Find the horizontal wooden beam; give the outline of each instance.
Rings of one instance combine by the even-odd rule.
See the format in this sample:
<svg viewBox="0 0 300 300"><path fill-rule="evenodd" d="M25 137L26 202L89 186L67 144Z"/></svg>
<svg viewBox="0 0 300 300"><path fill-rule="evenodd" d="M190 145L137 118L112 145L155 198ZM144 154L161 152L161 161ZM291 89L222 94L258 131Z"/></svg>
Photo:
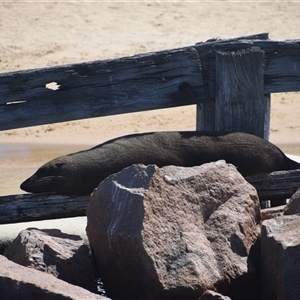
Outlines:
<svg viewBox="0 0 300 300"><path fill-rule="evenodd" d="M85 214L86 208L90 200L90 196L82 197L67 196L48 194L22 194L22 195L0 196L0 224L16 223L20 222L62 218L80 216L84 216ZM273 200L290 198L300 186L300 168L299 170L285 171L281 171L257 175L255 176L247 177L246 180L256 188L260 199L260 201L267 200Z"/></svg>
<svg viewBox="0 0 300 300"><path fill-rule="evenodd" d="M159 52L112 60L100 61L48 68L0 74L0 130L16 128L95 117L179 106L190 105L203 99L203 85L200 61L197 52L193 47L183 49ZM55 83L56 90L47 88L49 83Z"/></svg>
<svg viewBox="0 0 300 300"><path fill-rule="evenodd" d="M215 56L217 51L233 51L258 47L265 52L264 67L264 93L300 91L300 40L278 41L267 40L268 34L250 36L227 40L212 40L189 47L140 55L112 60L98 61L39 69L0 74L0 130L2 130L102 116L203 103L209 101L215 97ZM49 88L49 82L57 86L56 90Z"/></svg>
<svg viewBox="0 0 300 300"><path fill-rule="evenodd" d="M79 216L85 216L86 208L90 200L90 196L81 197L47 194L19 194L21 195L0 196L0 224L16 223L21 222L33 221L51 219L63 218Z"/></svg>
<svg viewBox="0 0 300 300"><path fill-rule="evenodd" d="M272 200L287 199L291 197L297 190L300 186L300 169L295 170L285 171L278 171L270 173L256 175L250 177L246 177L246 180L256 188L260 201L271 200L272 204Z"/></svg>

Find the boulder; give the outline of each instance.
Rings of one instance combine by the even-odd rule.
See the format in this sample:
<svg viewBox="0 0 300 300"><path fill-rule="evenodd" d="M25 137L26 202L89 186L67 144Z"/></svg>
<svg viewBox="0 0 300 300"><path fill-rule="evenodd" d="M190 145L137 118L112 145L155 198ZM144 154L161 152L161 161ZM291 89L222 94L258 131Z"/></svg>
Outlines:
<svg viewBox="0 0 300 300"><path fill-rule="evenodd" d="M89 253L89 248L79 236L66 234L57 229L47 229L41 230L30 228L29 229L21 231L17 237L9 247L5 250L4 255L10 260L21 265L36 269L50 274L69 283L80 286L93 292L97 292L97 288L94 269L91 262L91 257Z"/></svg>
<svg viewBox="0 0 300 300"><path fill-rule="evenodd" d="M12 299L17 300L32 299L55 300L79 300L86 299L108 300L108 298L92 293L82 288L65 282L49 274L30 268L25 267L15 263L0 255L0 300L10 300Z"/></svg>
<svg viewBox="0 0 300 300"><path fill-rule="evenodd" d="M285 216L277 217L273 219L267 220L262 223L261 242L262 268L262 281L264 300L294 300L299 299L300 291L300 215L294 215L290 216Z"/></svg>
<svg viewBox="0 0 300 300"><path fill-rule="evenodd" d="M60 230L65 233L69 234L78 235L84 240L85 244L89 245L88 243L88 239L86 235L86 224L87 222L86 217L74 217L70 218L65 218L48 220L25 222L5 224L0 224L0 254L3 254L4 250L8 247L22 230L29 228L33 228L46 229L55 228Z"/></svg>
<svg viewBox="0 0 300 300"><path fill-rule="evenodd" d="M284 215L300 214L300 187L292 196L289 201L287 205L285 206L284 211Z"/></svg>
<svg viewBox="0 0 300 300"><path fill-rule="evenodd" d="M154 165L134 165L106 178L94 192L87 210L87 234L99 268L107 294L111 297L126 299L197 299L208 289L217 290L226 295L233 295L237 300L242 295L253 296L257 290L255 278L256 272L249 254L258 238L260 230L260 205L256 190L240 174L233 165L229 165L222 161L189 168L169 166L160 169Z"/></svg>

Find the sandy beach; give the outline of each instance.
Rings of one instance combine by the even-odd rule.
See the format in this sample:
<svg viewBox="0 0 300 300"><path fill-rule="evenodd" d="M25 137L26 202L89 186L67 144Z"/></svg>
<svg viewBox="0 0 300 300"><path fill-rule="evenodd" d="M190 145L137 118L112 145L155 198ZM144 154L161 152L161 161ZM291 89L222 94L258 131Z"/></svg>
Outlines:
<svg viewBox="0 0 300 300"><path fill-rule="evenodd" d="M300 2L260 2L256 1L234 2L229 1L193 2L186 1L176 2L136 2L70 1L44 2L40 1L30 2L7 1L0 3L0 72L7 72L127 56L154 51L163 50L187 46L212 38L230 38L264 32L268 32L271 39L276 40L299 39ZM161 130L195 130L196 110L194 106L90 119L18 129L0 132L0 195L23 193L18 185L34 172L37 167L55 157L86 148L117 136L131 133ZM277 145L287 153L300 155L300 93L281 93L272 95L270 141Z"/></svg>

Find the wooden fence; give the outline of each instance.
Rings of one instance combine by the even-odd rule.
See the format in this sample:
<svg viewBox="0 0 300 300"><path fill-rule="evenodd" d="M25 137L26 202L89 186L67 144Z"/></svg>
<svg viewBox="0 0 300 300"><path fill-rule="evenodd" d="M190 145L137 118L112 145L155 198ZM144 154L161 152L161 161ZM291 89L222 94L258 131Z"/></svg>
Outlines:
<svg viewBox="0 0 300 300"><path fill-rule="evenodd" d="M197 108L196 130L238 131L247 132L268 139L270 122L270 93L300 91L300 40L278 41L269 40L267 32L255 35L225 40L214 39L188 47L139 55L112 60L98 61L39 69L29 70L0 74L0 130L4 130L95 117L196 104ZM73 197L41 195L16 195L0 197L0 216L4 223L12 219L9 203L15 205L14 209L20 215L11 222L70 216L82 214L90 197L82 197L84 204L79 208L66 207L68 200L74 203ZM46 202L59 201L63 207L54 213L46 208ZM293 190L300 185L299 174L297 173ZM35 201L35 212L27 212ZM41 204L40 209L36 208L37 203ZM51 83L55 88L49 88ZM290 196L290 190L285 196Z"/></svg>

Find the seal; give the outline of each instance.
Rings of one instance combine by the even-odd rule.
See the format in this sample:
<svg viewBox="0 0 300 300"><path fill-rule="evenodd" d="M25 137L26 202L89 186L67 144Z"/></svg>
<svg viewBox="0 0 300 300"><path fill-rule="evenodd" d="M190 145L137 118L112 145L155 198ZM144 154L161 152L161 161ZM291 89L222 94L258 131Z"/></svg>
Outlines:
<svg viewBox="0 0 300 300"><path fill-rule="evenodd" d="M236 166L238 171L244 176L249 176L261 173L283 170L300 169L300 164L286 157L282 151L274 145L266 140L250 134L191 131L181 132L157 132L129 135L111 140L90 149L59 157L43 165L29 178L20 185L22 190L33 193L52 193L70 195L89 195L107 176L120 171L124 168L136 163L149 164L155 164L159 167L171 165L191 167L222 159Z"/></svg>

